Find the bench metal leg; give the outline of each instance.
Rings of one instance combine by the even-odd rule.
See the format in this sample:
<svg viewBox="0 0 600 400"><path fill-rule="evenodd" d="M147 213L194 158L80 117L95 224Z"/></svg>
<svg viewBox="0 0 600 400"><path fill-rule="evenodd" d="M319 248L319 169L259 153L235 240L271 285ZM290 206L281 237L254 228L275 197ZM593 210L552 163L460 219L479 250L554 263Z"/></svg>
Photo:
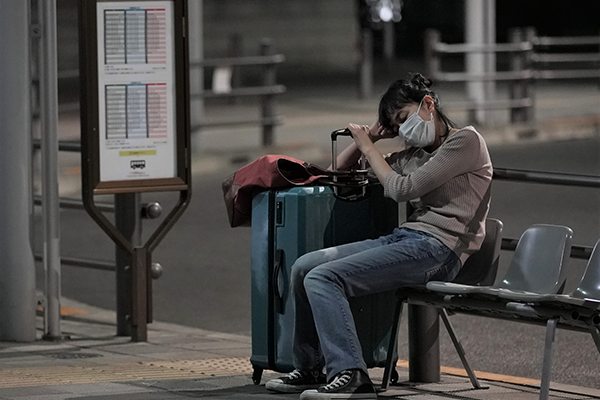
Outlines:
<svg viewBox="0 0 600 400"><path fill-rule="evenodd" d="M592 327L590 331L593 338L596 346L599 352L600 352L600 335L599 331L597 327Z"/></svg>
<svg viewBox="0 0 600 400"><path fill-rule="evenodd" d="M551 374L553 350L553 347L558 318L554 318L547 321L543 363L542 368L542 373L540 389L540 400L548 400L549 396Z"/></svg>
<svg viewBox="0 0 600 400"><path fill-rule="evenodd" d="M440 308L439 313L442 319L455 348L464 367L472 384L475 389L480 389L482 388L475 374L471 368L466 358L466 354L449 320L447 312L445 308Z"/></svg>
<svg viewBox="0 0 600 400"><path fill-rule="evenodd" d="M399 299L396 304L393 321L390 334L390 338L387 351L387 356L385 364L385 368L383 376L381 390L387 390L390 382L392 370L394 367L394 357L395 351L397 344L398 333L402 310L403 305L404 301L401 299Z"/></svg>

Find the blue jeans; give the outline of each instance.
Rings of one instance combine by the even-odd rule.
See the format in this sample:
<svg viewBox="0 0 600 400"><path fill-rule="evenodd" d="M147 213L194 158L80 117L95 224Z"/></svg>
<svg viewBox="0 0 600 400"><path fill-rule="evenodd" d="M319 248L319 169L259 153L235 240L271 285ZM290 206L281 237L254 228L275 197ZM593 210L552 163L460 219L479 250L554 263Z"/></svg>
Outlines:
<svg viewBox="0 0 600 400"><path fill-rule="evenodd" d="M403 286L422 285L431 280L453 280L462 265L454 252L437 239L426 233L405 228L396 228L392 234L375 239L362 241L310 252L297 259L291 270L291 283L295 309L295 323L293 344L294 366L302 370L319 370L325 365L329 379L345 369L360 369L367 372L349 303L348 298L393 290Z"/></svg>

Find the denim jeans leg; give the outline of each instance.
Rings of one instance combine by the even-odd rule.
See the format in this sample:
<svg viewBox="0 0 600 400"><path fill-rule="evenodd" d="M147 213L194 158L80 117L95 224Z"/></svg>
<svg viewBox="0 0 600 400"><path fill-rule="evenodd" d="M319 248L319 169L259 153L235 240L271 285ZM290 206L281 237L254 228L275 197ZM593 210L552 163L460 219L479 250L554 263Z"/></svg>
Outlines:
<svg viewBox="0 0 600 400"><path fill-rule="evenodd" d="M324 263L348 256L371 248L381 246L381 239L358 242L310 252L298 258L291 268L291 292L295 309L295 322L293 340L293 360L295 368L303 370L314 370L321 369L324 365L324 360L321 353L319 340L314 322L312 309L307 296L304 284L304 280L307 274L313 269Z"/></svg>
<svg viewBox="0 0 600 400"><path fill-rule="evenodd" d="M309 270L304 279L305 291L312 313L321 348L327 368L328 379L345 369L360 369L367 371L347 298L392 290L404 286L425 284L430 279L447 280L454 278L460 267L460 260L449 248L430 235L422 232L405 229L396 229L393 234L372 242L370 246L348 255L325 261Z"/></svg>

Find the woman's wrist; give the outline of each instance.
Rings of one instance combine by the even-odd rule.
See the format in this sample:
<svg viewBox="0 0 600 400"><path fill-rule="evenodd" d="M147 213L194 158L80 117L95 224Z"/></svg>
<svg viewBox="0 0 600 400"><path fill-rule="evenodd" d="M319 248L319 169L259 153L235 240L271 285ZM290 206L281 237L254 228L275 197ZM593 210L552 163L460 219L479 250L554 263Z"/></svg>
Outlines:
<svg viewBox="0 0 600 400"><path fill-rule="evenodd" d="M373 135L370 131L368 135L372 143L375 143L381 138L377 135Z"/></svg>

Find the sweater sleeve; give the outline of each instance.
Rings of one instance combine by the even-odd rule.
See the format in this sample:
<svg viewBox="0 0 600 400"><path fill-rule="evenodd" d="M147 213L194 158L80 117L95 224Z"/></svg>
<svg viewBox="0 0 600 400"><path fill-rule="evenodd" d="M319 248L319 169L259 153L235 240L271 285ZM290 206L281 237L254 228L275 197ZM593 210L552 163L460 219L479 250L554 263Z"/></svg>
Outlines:
<svg viewBox="0 0 600 400"><path fill-rule="evenodd" d="M398 202L405 201L417 198L437 188L451 179L474 169L479 160L481 143L477 133L464 129L450 136L440 147L437 153L422 166L408 175L404 176L396 172L391 172L386 176L383 184L385 196L393 199Z"/></svg>

